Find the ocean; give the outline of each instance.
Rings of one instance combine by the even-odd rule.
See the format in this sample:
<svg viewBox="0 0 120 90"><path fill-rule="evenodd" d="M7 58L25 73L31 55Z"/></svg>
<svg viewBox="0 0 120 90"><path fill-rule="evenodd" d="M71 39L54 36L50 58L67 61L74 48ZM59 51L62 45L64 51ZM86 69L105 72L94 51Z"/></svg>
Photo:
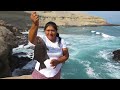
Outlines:
<svg viewBox="0 0 120 90"><path fill-rule="evenodd" d="M100 26L96 27L59 27L58 33L59 31L60 35L61 38L65 39L69 52L70 55L68 60L63 64L61 76L62 79L120 79L120 62L118 62L112 59L113 54L111 53L115 50L120 49L120 26ZM30 44L29 44L25 46L20 45L17 49L13 49L13 53L22 52L26 52L28 57L32 58L31 55L32 53L33 55L33 50L29 48L30 49L26 48L30 46ZM38 34L44 35L44 32L42 28L41 27L38 31ZM28 32L23 32L23 34L28 34ZM30 63L27 67L30 68L30 65L33 65L31 64Z"/></svg>

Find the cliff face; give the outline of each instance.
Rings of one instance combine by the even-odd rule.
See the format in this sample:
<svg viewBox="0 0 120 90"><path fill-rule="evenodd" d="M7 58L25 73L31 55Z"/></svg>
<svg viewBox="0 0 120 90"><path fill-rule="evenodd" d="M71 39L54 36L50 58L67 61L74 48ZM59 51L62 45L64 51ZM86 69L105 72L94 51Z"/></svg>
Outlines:
<svg viewBox="0 0 120 90"><path fill-rule="evenodd" d="M5 25L7 24L7 26L13 26L20 30L24 31L28 29L27 24L31 24L30 15L29 13L25 13L24 11L0 11L0 25L4 26L2 25L6 24Z"/></svg>
<svg viewBox="0 0 120 90"><path fill-rule="evenodd" d="M54 21L58 26L87 26L102 25L108 25L107 21L102 18L88 15L89 14L79 13L81 12L77 13L75 12L77 11L70 12L72 11L35 11L39 14L40 22L40 26L43 26L44 27L46 23L50 21ZM18 28L20 30L24 31L29 29L31 25L30 15L31 11L0 11L0 20L6 21L5 22L6 24L10 24L10 26L14 26Z"/></svg>
<svg viewBox="0 0 120 90"><path fill-rule="evenodd" d="M40 18L40 26L44 26L48 21L52 21L57 22L55 23L59 26L87 26L91 25L89 26L94 25L108 25L107 21L102 18L94 16L91 16L86 14L80 13L76 13L73 11L74 12L66 11L37 11L38 14ZM31 11L30 11L26 11L24 12L31 13Z"/></svg>
<svg viewBox="0 0 120 90"><path fill-rule="evenodd" d="M10 62L9 61L10 57L12 54L12 48L15 48L17 46L16 41L17 41L15 37L11 31L5 27L4 26L0 26L0 77L2 77L11 76L11 72L9 64Z"/></svg>

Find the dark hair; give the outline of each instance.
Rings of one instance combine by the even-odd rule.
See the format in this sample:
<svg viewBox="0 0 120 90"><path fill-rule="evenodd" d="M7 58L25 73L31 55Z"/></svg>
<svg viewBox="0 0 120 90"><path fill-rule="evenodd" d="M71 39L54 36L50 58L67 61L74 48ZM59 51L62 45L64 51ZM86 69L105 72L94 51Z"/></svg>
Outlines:
<svg viewBox="0 0 120 90"><path fill-rule="evenodd" d="M51 21L47 23L46 24L44 28L44 32L48 26L52 26L57 32L58 28L56 24L57 23L55 23ZM60 38L58 31L56 36L59 38L58 44L59 44L60 47L61 41L61 36Z"/></svg>

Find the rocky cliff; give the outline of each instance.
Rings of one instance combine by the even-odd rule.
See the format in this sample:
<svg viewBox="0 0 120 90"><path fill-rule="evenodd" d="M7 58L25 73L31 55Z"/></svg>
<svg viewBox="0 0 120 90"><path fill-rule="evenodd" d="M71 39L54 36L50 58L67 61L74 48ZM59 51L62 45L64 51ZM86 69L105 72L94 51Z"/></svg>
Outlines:
<svg viewBox="0 0 120 90"><path fill-rule="evenodd" d="M27 25L30 24L31 24L30 15L29 13L25 13L24 11L0 11L0 21L4 21L2 22L0 22L1 27L2 26L5 25L6 27L6 25L10 27L10 26L14 27L12 26L16 27L19 31L24 31L28 29Z"/></svg>
<svg viewBox="0 0 120 90"><path fill-rule="evenodd" d="M40 22L40 26L43 27L44 27L47 22L49 21L53 21L59 26L93 26L106 25L110 25L106 20L100 17L93 16L87 15L89 14L79 13L81 12L77 13L75 12L77 11L35 11L39 14ZM14 26L18 28L20 32L21 31L24 31L29 29L31 25L30 14L33 11L0 11L0 20L6 21L5 22L6 24L10 24L10 26Z"/></svg>
<svg viewBox="0 0 120 90"><path fill-rule="evenodd" d="M104 25L109 25L109 23L104 19L99 17L93 16L88 15L83 13L76 13L74 10L73 12L67 11L36 11L38 14L40 18L40 26L44 26L48 21L52 21L57 22L55 23L59 26L89 26ZM27 13L31 13L31 11L24 11Z"/></svg>
<svg viewBox="0 0 120 90"><path fill-rule="evenodd" d="M19 29L16 27L11 25L14 23L7 24L5 21L1 20L0 21L0 78L8 77L12 76L12 71L18 67L22 67L31 60L32 59L30 59L26 57L24 57L20 58L13 54L12 55L13 49L14 48L18 47L18 45L20 45L27 44L28 42L27 36L20 33ZM27 72L27 74L30 73L32 72L28 72L31 70L27 71L27 69L25 73L25 70L20 71L23 72L25 75L26 73Z"/></svg>
<svg viewBox="0 0 120 90"><path fill-rule="evenodd" d="M18 43L20 44L18 38L15 37L18 36L21 31L20 32L21 28L23 32L24 30L28 29L26 30L30 29L28 27L31 25L30 14L32 12L28 11L0 11L0 73L0 78L3 77L11 76L11 65L13 66L13 62L12 64L10 64L11 60L14 62L11 58L12 49L16 47L17 47ZM66 11L41 11L43 12L37 11L40 17L40 26L44 26L48 21L54 21L59 26L86 26L103 25L108 25L108 23L103 19L99 17L90 16L85 14L79 13L74 13ZM17 66L19 66L18 64Z"/></svg>
<svg viewBox="0 0 120 90"><path fill-rule="evenodd" d="M11 73L9 63L9 59L11 56L12 52L12 48L15 48L17 45L15 41L16 41L16 39L12 32L10 30L3 26L0 26L0 77L11 76Z"/></svg>

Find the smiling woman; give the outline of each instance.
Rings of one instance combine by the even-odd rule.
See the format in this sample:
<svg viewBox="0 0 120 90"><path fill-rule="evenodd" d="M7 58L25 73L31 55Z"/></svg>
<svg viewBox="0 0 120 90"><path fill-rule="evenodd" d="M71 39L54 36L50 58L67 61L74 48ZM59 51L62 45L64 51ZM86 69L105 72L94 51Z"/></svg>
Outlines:
<svg viewBox="0 0 120 90"><path fill-rule="evenodd" d="M33 12L31 15L32 25L30 29L29 34L28 33L29 40L32 44L36 45L38 40L38 37L41 37L44 41L48 49L47 53L49 57L50 58L49 63L50 64L52 68L51 69L45 68L40 68L40 70L38 69L40 66L42 64L37 61L35 68L35 69L32 74L33 79L60 79L61 72L61 68L62 64L63 63L69 58L69 54L68 49L66 45L66 43L60 36L59 38L59 33L57 31L58 29L56 23L52 22L51 21L46 24L44 28L45 34L45 36L37 36L37 33L39 25L39 16L35 13L37 12ZM57 54L56 56L56 49L58 53ZM40 56L39 54L38 58Z"/></svg>
<svg viewBox="0 0 120 90"><path fill-rule="evenodd" d="M45 33L47 37L50 41L55 42L56 40L57 31L56 24L52 22L48 22L45 27L45 29L44 27Z"/></svg>

